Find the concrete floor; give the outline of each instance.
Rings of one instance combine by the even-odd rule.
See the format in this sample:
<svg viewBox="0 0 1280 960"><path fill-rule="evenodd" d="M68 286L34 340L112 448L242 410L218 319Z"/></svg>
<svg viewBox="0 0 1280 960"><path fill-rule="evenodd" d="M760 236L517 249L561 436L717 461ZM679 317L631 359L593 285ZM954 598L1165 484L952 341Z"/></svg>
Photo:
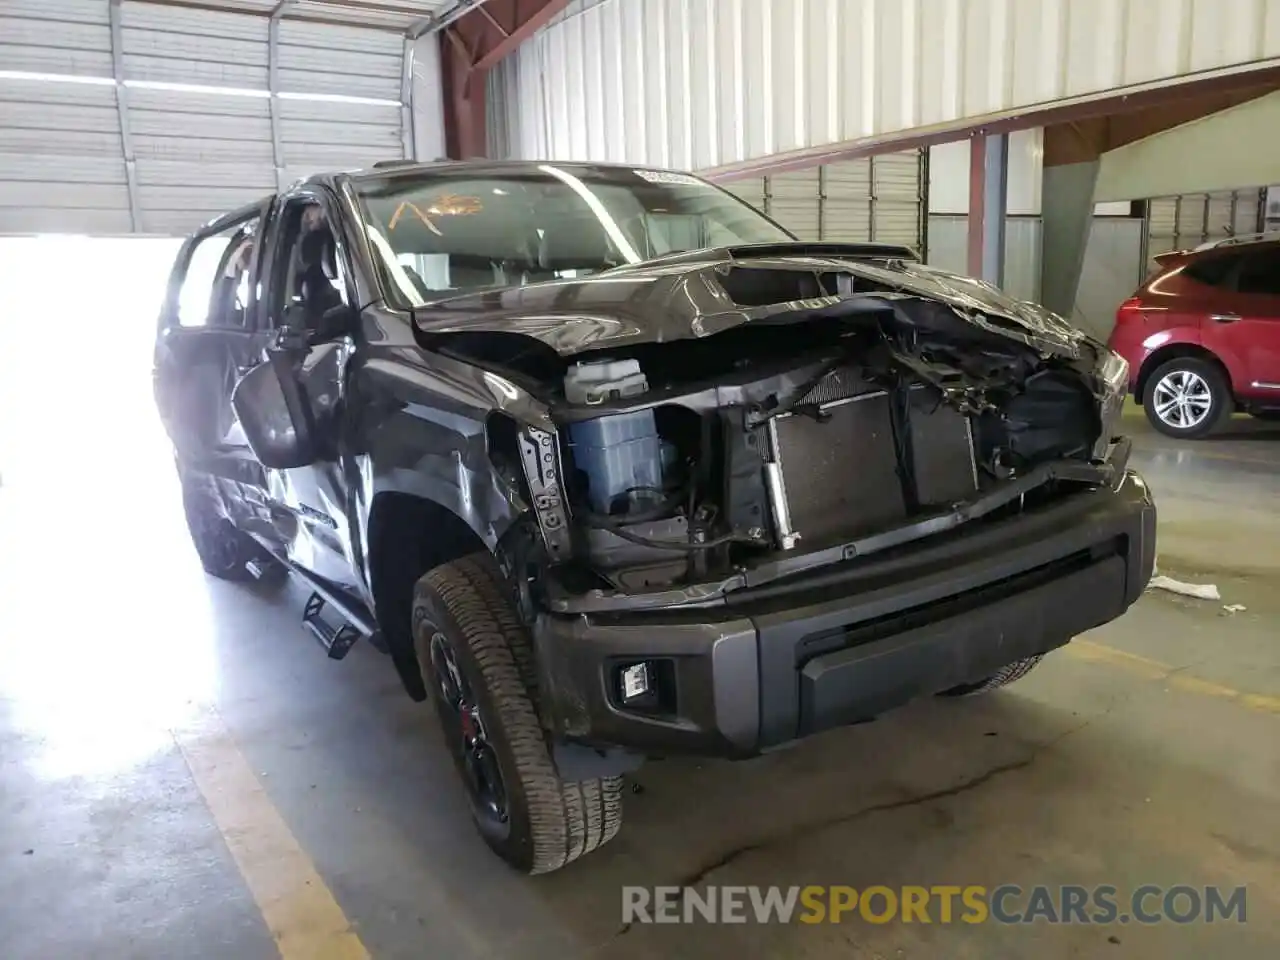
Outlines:
<svg viewBox="0 0 1280 960"><path fill-rule="evenodd" d="M549 878L520 879L493 859L469 827L461 794L427 711L404 698L387 660L361 645L342 664L327 661L299 626L302 589L258 590L209 581L198 570L181 526L169 472L160 453L131 473L107 468L90 488L58 477L62 466L114 462L116 439L86 431L87 455L6 481L0 492L0 952L6 960L71 956L233 958L364 956L379 958L612 957L854 957L863 958L1272 957L1280 955L1280 540L1280 430L1242 419L1222 438L1182 446L1154 435L1136 418L1139 460L1162 507L1160 567L1176 576L1219 584L1221 603L1149 593L1127 616L1053 656L1021 683L984 700L923 702L870 725L829 733L783 753L740 764L664 761L641 770L620 837L595 856ZM1248 924L1044 926L881 924L620 927L621 884L981 884L1248 885ZM307 945L304 931L351 924L325 945Z"/></svg>

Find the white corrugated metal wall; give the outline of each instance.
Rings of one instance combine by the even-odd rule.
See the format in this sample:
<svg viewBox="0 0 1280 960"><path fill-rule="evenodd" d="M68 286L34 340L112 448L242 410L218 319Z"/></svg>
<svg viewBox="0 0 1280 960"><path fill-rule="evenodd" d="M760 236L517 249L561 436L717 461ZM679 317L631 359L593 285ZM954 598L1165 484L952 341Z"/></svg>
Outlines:
<svg viewBox="0 0 1280 960"><path fill-rule="evenodd" d="M1157 198L1147 201L1146 244L1148 257L1172 250L1186 249L1208 241L1255 233L1262 229L1265 187Z"/></svg>
<svg viewBox="0 0 1280 960"><path fill-rule="evenodd" d="M130 231L129 198L112 73L111 40L107 3L102 0L9 0L0 10L0 69L20 75L0 79L0 232L29 232L61 228L69 232L122 233ZM72 78L78 82L52 82L37 78L41 74Z"/></svg>
<svg viewBox="0 0 1280 960"><path fill-rule="evenodd" d="M504 115L514 155L543 158L616 160L704 170L823 144L889 137L922 126L968 126L972 119L1222 68L1256 67L1280 63L1280 0L740 0L575 0L559 19L515 53L519 89Z"/></svg>
<svg viewBox="0 0 1280 960"><path fill-rule="evenodd" d="M803 239L878 241L908 245L923 252L926 241L927 150L910 150L825 164L771 176L742 178L726 182L725 187L761 210ZM488 147L491 157L542 158L547 114L540 105L545 101L548 74L529 65L547 53L539 49L534 39L535 60L515 54L501 61L488 77ZM624 159L595 153L592 144L578 144L577 159ZM607 115L599 118L602 130L613 123Z"/></svg>
<svg viewBox="0 0 1280 960"><path fill-rule="evenodd" d="M282 18L276 24L262 15L128 0L6 0L0 8L0 233L183 233L213 216L319 170L356 167L413 154L413 125L439 123L429 110L412 117L405 107L413 81L405 71L406 43L401 32Z"/></svg>
<svg viewBox="0 0 1280 960"><path fill-rule="evenodd" d="M924 150L913 150L839 162L775 175L735 180L725 183L725 187L762 210L802 239L864 241L868 240L907 245L922 251L925 244L924 226L925 208L922 186L926 183Z"/></svg>

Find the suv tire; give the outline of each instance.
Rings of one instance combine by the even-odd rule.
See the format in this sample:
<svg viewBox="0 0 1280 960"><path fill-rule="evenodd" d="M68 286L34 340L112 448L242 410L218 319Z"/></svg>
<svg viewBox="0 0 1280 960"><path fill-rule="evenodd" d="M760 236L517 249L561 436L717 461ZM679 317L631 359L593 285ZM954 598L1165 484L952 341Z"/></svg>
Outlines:
<svg viewBox="0 0 1280 960"><path fill-rule="evenodd" d="M980 695L998 689L1023 677L1042 661L1044 655L1038 655L1018 660L1007 665L995 674L977 682L959 685L941 692L941 696L955 697Z"/></svg>
<svg viewBox="0 0 1280 960"><path fill-rule="evenodd" d="M183 507L190 535L203 569L209 575L232 582L253 582L260 579L283 580L288 570L250 536L238 529L219 512L211 494L188 476L181 479ZM265 576L255 576L248 566L252 561Z"/></svg>
<svg viewBox="0 0 1280 960"><path fill-rule="evenodd" d="M1189 439L1205 437L1230 417L1233 407L1233 398L1228 381L1220 367L1211 361L1195 357L1179 357L1161 365L1149 375L1144 386L1142 401L1148 420L1157 431L1168 436ZM1187 397L1190 405L1175 405L1166 418L1157 412L1157 405L1177 396ZM1185 426L1179 424L1179 418L1187 420Z"/></svg>
<svg viewBox="0 0 1280 960"><path fill-rule="evenodd" d="M530 635L520 619L496 563L488 553L477 553L434 568L417 581L413 609L413 640L422 675L436 709L444 738L467 792L476 826L489 847L515 869L528 874L549 873L596 849L617 834L622 818L622 777L565 782L554 767L539 717L536 668Z"/></svg>

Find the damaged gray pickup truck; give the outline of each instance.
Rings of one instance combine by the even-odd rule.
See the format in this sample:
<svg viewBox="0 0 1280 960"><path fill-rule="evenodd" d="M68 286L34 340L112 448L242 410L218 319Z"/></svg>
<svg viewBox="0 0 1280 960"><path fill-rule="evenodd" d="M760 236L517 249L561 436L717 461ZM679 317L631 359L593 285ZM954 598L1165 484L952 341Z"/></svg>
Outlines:
<svg viewBox="0 0 1280 960"><path fill-rule="evenodd" d="M647 756L683 753L745 758L834 726L866 721L922 695L982 692L1017 678L1078 633L1118 617L1142 593L1154 567L1155 507L1116 432L1129 378L1124 361L1060 318L981 283L922 266L911 249L871 244L802 242L729 193L687 174L591 163L388 164L365 172L319 176L215 221L188 241L173 271L154 354L156 400L174 446L187 520L205 570L231 580L292 571L313 591L302 620L335 660L361 638L390 658L411 698L432 701L482 836L500 856L523 872L553 871L612 838L621 824L622 776Z"/></svg>

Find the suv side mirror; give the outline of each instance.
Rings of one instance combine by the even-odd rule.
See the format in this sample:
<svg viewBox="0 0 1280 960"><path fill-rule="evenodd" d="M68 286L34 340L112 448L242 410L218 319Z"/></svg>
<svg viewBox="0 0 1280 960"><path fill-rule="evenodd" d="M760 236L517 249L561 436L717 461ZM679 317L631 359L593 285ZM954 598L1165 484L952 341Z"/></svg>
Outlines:
<svg viewBox="0 0 1280 960"><path fill-rule="evenodd" d="M288 351L268 350L268 359L242 376L232 394L231 403L254 456L268 469L290 469L309 465L318 459L315 423L305 391L295 372L294 357Z"/></svg>
<svg viewBox="0 0 1280 960"><path fill-rule="evenodd" d="M304 350L309 346L329 342L347 335L355 335L358 331L361 317L358 311L343 303L329 308L317 319L307 319L307 309L299 303L286 308L284 325L280 328L280 343L287 349Z"/></svg>
<svg viewBox="0 0 1280 960"><path fill-rule="evenodd" d="M312 343L321 343L331 341L347 335L353 335L357 332L360 322L360 312L345 304L338 304L323 313L310 339Z"/></svg>

